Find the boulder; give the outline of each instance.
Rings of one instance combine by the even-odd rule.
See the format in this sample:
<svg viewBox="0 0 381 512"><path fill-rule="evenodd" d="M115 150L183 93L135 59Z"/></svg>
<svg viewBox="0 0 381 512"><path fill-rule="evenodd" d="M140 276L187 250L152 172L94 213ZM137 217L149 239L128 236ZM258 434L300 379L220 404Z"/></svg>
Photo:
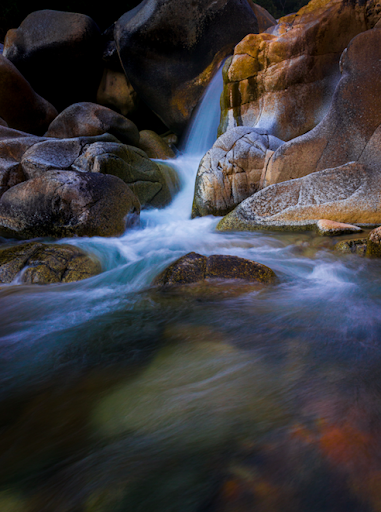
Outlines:
<svg viewBox="0 0 381 512"><path fill-rule="evenodd" d="M337 168L323 170L301 178L269 186L242 202L239 206L220 221L217 227L219 231L268 229L273 230L292 230L315 229L318 221L324 219L351 224L368 225L381 224L381 196L379 192L381 185L381 170L375 171L359 163L353 162Z"/></svg>
<svg viewBox="0 0 381 512"><path fill-rule="evenodd" d="M151 130L140 130L140 136L139 147L146 153L149 158L158 159L162 159L162 160L175 158L175 154L166 141L155 132Z"/></svg>
<svg viewBox="0 0 381 512"><path fill-rule="evenodd" d="M239 280L251 282L272 283L276 280L276 274L268 267L259 263L239 257L227 255L213 255L208 257L192 252L177 260L164 270L154 281L154 285L162 288L177 285L183 285L216 280Z"/></svg>
<svg viewBox="0 0 381 512"><path fill-rule="evenodd" d="M352 225L325 219L322 219L317 222L316 226L318 234L322 236L335 236L356 233L363 231L360 227Z"/></svg>
<svg viewBox="0 0 381 512"><path fill-rule="evenodd" d="M208 215L225 215L235 208L238 204L258 190L260 180L267 156L281 146L283 142L273 136L268 135L267 131L248 127L235 127L219 137L212 147L202 159L196 177L195 192L192 211L192 217Z"/></svg>
<svg viewBox="0 0 381 512"><path fill-rule="evenodd" d="M106 107L89 102L82 102L71 105L58 115L50 125L45 135L47 137L62 138L72 138L86 136L95 136L110 133L123 143L135 146L139 144L139 132L135 124L120 114Z"/></svg>
<svg viewBox="0 0 381 512"><path fill-rule="evenodd" d="M115 176L69 171L47 171L32 179L14 186L5 192L0 200L0 233L5 236L20 238L87 236L117 236L124 233L126 226L126 215L131 214L138 214L140 210L139 201L124 182Z"/></svg>
<svg viewBox="0 0 381 512"><path fill-rule="evenodd" d="M158 208L166 206L171 200L179 187L179 181L177 173L172 167L151 161L143 151L135 147L109 142L90 143L83 152L72 164L72 168L81 171L87 171L105 174L112 174L123 180L131 189L138 198L143 208L150 206Z"/></svg>
<svg viewBox="0 0 381 512"><path fill-rule="evenodd" d="M138 105L138 99L137 94L122 69L120 70L116 70L108 68L104 68L102 78L97 93L96 102L101 105L108 107L125 116L127 116L137 110Z"/></svg>
<svg viewBox="0 0 381 512"><path fill-rule="evenodd" d="M367 248L367 241L366 237L361 239L349 240L339 242L334 246L334 250L341 252L345 254L356 254L360 256L365 256Z"/></svg>
<svg viewBox="0 0 381 512"><path fill-rule="evenodd" d="M239 0L144 0L134 9L126 13L117 21L114 34L117 47L125 72L133 87L140 97L164 122L167 126L177 133L183 132L193 111L215 71L226 56L230 54L233 48L246 34L259 32L256 17L248 2Z"/></svg>
<svg viewBox="0 0 381 512"><path fill-rule="evenodd" d="M16 279L21 284L45 284L62 282L65 283L82 280L100 273L101 269L100 263L88 255L80 249L74 246L66 245L44 244L36 242L31 242L0 249L0 283L10 283Z"/></svg>
<svg viewBox="0 0 381 512"><path fill-rule="evenodd" d="M49 101L60 111L72 104L83 100L94 101L102 72L102 43L100 30L94 21L88 16L81 14L50 10L34 11L26 17L18 28L9 30L6 35L3 55L13 63L31 84L34 90Z"/></svg>
<svg viewBox="0 0 381 512"><path fill-rule="evenodd" d="M12 63L12 62L0 54L0 115L3 121L2 125L7 125L12 128L23 131L35 134L43 134L49 125L58 113L53 106L34 91L29 83Z"/></svg>
<svg viewBox="0 0 381 512"><path fill-rule="evenodd" d="M381 227L378 227L370 232L367 240L367 244L366 255L368 256L372 256L381 257Z"/></svg>
<svg viewBox="0 0 381 512"><path fill-rule="evenodd" d="M354 38L342 55L341 62L342 77L335 91L331 106L325 118L310 132L285 144L276 151L268 163L262 185L266 186L301 177L317 171L340 166L348 162L357 161L376 171L380 169L381 153L381 30L376 28L367 31Z"/></svg>
<svg viewBox="0 0 381 512"><path fill-rule="evenodd" d="M224 70L224 89L221 101L222 114L219 130L220 134L236 126L254 126L265 129L282 140L291 140L311 130L322 120L329 107L335 87L340 78L339 67L340 56L351 40L358 34L374 27L381 16L380 9L373 0L363 2L340 0L313 0L294 14L281 18L276 25L268 29L264 33L247 35L235 48L233 57L226 62Z"/></svg>

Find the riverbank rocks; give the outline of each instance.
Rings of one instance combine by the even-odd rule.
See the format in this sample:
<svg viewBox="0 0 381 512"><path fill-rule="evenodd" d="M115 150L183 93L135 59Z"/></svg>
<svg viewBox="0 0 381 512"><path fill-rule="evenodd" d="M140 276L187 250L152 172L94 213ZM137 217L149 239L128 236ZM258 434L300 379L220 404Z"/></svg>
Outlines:
<svg viewBox="0 0 381 512"><path fill-rule="evenodd" d="M84 136L95 136L107 133L115 136L120 142L134 146L138 146L140 137L139 132L135 124L123 116L112 110L106 107L89 102L80 102L72 105L59 114L50 125L45 135L46 137L61 138L74 138Z"/></svg>
<svg viewBox="0 0 381 512"><path fill-rule="evenodd" d="M0 199L0 232L3 236L19 238L49 237L94 236L117 236L123 234L126 228L126 216L139 214L140 208L139 201L124 182L114 176L91 173L83 173L72 171L47 171L31 179L19 184L6 191Z"/></svg>
<svg viewBox="0 0 381 512"><path fill-rule="evenodd" d="M177 285L183 285L216 280L239 280L251 282L270 283L274 282L276 278L275 273L268 267L256 262L235 256L217 255L213 255L208 257L192 252L175 261L167 268L155 279L153 284L162 288Z"/></svg>
<svg viewBox="0 0 381 512"><path fill-rule="evenodd" d="M0 54L0 116L9 127L34 134L42 135L58 113L56 109L50 103L40 96L34 91L29 83L12 63L12 62Z"/></svg>
<svg viewBox="0 0 381 512"><path fill-rule="evenodd" d="M378 227L369 233L368 239L367 242L367 248L366 255L368 256L372 256L381 257L381 227Z"/></svg>
<svg viewBox="0 0 381 512"><path fill-rule="evenodd" d="M359 35L351 41L341 58L342 77L336 89L329 111L325 117L313 130L302 136L288 142L278 149L270 159L263 177L262 186L266 186L305 176L316 171L340 166L348 162L357 161L376 171L380 170L381 152L381 29L375 28Z"/></svg>
<svg viewBox="0 0 381 512"><path fill-rule="evenodd" d="M6 35L3 55L12 62L29 82L35 91L50 102L60 111L70 105L79 101L94 101L102 73L101 58L102 54L101 35L99 28L91 18L83 14L58 11L47 9L33 12L26 17L18 28L9 30Z"/></svg>
<svg viewBox="0 0 381 512"><path fill-rule="evenodd" d="M82 280L100 273L101 271L101 266L99 262L76 247L68 245L45 244L36 242L21 244L11 247L0 249L0 283L10 283L16 279L19 284L46 284L63 282L67 283Z"/></svg>
<svg viewBox="0 0 381 512"><path fill-rule="evenodd" d="M318 221L324 219L350 224L369 225L381 224L381 196L379 192L381 185L381 170L376 171L356 162L352 162L343 166L314 173L304 177L269 186L242 202L239 206L220 221L216 228L221 231L266 229L277 230L292 230L315 229Z"/></svg>
<svg viewBox="0 0 381 512"><path fill-rule="evenodd" d="M114 34L119 55L125 72L133 87L140 97L163 121L169 128L179 134L183 132L193 111L211 78L219 65L245 35L258 32L258 25L256 17L248 2L237 0L146 0L120 18L116 24Z"/></svg>
<svg viewBox="0 0 381 512"><path fill-rule="evenodd" d="M248 127L238 127L230 130L218 138L211 148L202 159L196 177L195 192L192 211L192 217L208 215L225 215L235 208L238 204L258 190L260 180L266 160L283 142L272 135L268 135L267 131Z"/></svg>
<svg viewBox="0 0 381 512"><path fill-rule="evenodd" d="M226 62L224 73L224 88L221 105L222 110L219 134L238 125L253 126L266 129L278 138L288 141L305 133L315 127L323 118L329 107L336 85L340 79L339 62L341 54L355 36L374 27L381 16L380 10L373 0L362 2L348 2L344 0L313 0L294 14L281 18L276 25L260 34L249 34L235 48L233 57Z"/></svg>

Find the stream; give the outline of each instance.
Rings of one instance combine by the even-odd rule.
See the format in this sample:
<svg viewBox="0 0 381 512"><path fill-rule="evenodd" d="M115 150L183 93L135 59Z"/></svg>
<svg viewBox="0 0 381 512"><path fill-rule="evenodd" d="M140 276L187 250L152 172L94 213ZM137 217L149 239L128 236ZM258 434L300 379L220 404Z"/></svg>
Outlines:
<svg viewBox="0 0 381 512"><path fill-rule="evenodd" d="M78 238L58 241L78 246L101 260L103 273L78 283L28 286L15 283L0 286L1 325L0 330L0 512L378 512L381 508L381 261L337 253L331 249L339 239L326 239L307 232L290 234L265 232L219 233L215 229L220 217L190 218L195 178L200 159L216 140L222 79L219 72L211 83L195 115L178 157L170 162L178 171L182 188L166 209L142 211L140 224L118 238ZM155 276L176 259L191 251L206 255L216 254L237 255L272 267L279 279L275 285L237 288L219 285L214 290L158 292L151 286Z"/></svg>

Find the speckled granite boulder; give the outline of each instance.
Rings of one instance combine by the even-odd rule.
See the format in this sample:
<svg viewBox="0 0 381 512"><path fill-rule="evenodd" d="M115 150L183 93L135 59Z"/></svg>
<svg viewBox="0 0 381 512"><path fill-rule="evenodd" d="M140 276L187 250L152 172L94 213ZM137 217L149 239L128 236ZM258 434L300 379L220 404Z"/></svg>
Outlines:
<svg viewBox="0 0 381 512"><path fill-rule="evenodd" d="M19 283L26 284L45 284L62 282L65 283L82 280L100 273L101 269L100 263L76 247L67 245L44 244L36 242L21 244L11 247L0 249L0 283L10 283L16 279Z"/></svg>

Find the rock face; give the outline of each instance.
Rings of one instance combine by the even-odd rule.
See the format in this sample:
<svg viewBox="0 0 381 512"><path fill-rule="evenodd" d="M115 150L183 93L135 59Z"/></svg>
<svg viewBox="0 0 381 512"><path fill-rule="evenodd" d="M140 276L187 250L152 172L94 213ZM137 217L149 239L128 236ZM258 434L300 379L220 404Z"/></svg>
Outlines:
<svg viewBox="0 0 381 512"><path fill-rule="evenodd" d="M71 105L58 115L50 125L45 135L46 137L65 138L72 138L84 136L95 136L107 133L114 135L120 142L136 146L139 144L139 132L135 124L123 116L106 107L89 102L82 102Z"/></svg>
<svg viewBox="0 0 381 512"><path fill-rule="evenodd" d="M47 171L32 179L14 186L4 193L0 201L0 232L6 236L21 238L32 238L42 236L60 237L79 236L117 236L123 233L126 226L125 219L128 214L138 214L140 210L140 203L125 183L113 176L90 173L81 173L73 171Z"/></svg>
<svg viewBox="0 0 381 512"><path fill-rule="evenodd" d="M220 231L233 230L254 230L258 229L287 230L314 229L319 219L324 219L352 224L368 225L381 224L381 196L379 192L381 185L381 170L375 171L361 164L353 162L340 167L313 173L305 177L270 186L260 191L244 201L234 210L220 221L217 227Z"/></svg>
<svg viewBox="0 0 381 512"><path fill-rule="evenodd" d="M208 257L192 252L175 261L158 276L154 281L154 285L161 287L166 287L176 285L184 285L217 279L230 280L242 280L252 282L271 283L275 281L276 275L269 267L246 259L234 256L214 255Z"/></svg>
<svg viewBox="0 0 381 512"><path fill-rule="evenodd" d="M264 130L246 127L237 127L220 136L201 161L196 178L195 191L192 213L192 217L208 215L225 215L235 208L238 204L258 190L260 180L267 156L268 156L284 143L278 139L270 135Z"/></svg>
<svg viewBox="0 0 381 512"><path fill-rule="evenodd" d="M31 84L34 90L49 101L60 111L69 105L82 100L94 101L102 72L101 59L101 34L99 29L92 19L85 15L51 10L41 10L29 14L18 28L7 32L3 55L11 61Z"/></svg>
<svg viewBox="0 0 381 512"><path fill-rule="evenodd" d="M340 55L356 35L374 27L381 16L380 9L373 0L364 2L337 0L313 0L297 13L280 19L277 25L260 34L251 34L244 38L235 48L233 57L225 64L221 122L219 129L220 134L238 125L253 126L266 129L279 138L287 141L306 133L319 123L327 111L336 85L340 78L339 69Z"/></svg>
<svg viewBox="0 0 381 512"><path fill-rule="evenodd" d="M321 122L310 132L287 143L277 150L269 161L263 180L263 186L298 178L323 169L340 166L348 162L356 161L376 170L380 170L381 152L381 30L376 28L356 36L343 53L341 60L342 77L336 89L329 112Z"/></svg>
<svg viewBox="0 0 381 512"><path fill-rule="evenodd" d="M258 25L255 15L248 2L239 0L144 0L137 7L120 18L115 26L115 41L125 71L133 87L145 103L163 120L166 125L177 133L181 133L186 126L192 112L202 95L211 77L219 64L245 35L258 32Z"/></svg>
<svg viewBox="0 0 381 512"><path fill-rule="evenodd" d="M53 106L34 91L29 83L21 74L15 66L4 56L0 55L0 117L5 121L7 125L15 129L39 135L43 134L49 125L58 113Z"/></svg>
<svg viewBox="0 0 381 512"><path fill-rule="evenodd" d="M100 263L89 256L81 250L75 247L68 245L64 245L44 244L36 242L31 242L3 249L0 249L0 283L10 283L17 278L19 283L28 284L45 284L62 282L65 283L82 280L100 273L101 269Z"/></svg>

